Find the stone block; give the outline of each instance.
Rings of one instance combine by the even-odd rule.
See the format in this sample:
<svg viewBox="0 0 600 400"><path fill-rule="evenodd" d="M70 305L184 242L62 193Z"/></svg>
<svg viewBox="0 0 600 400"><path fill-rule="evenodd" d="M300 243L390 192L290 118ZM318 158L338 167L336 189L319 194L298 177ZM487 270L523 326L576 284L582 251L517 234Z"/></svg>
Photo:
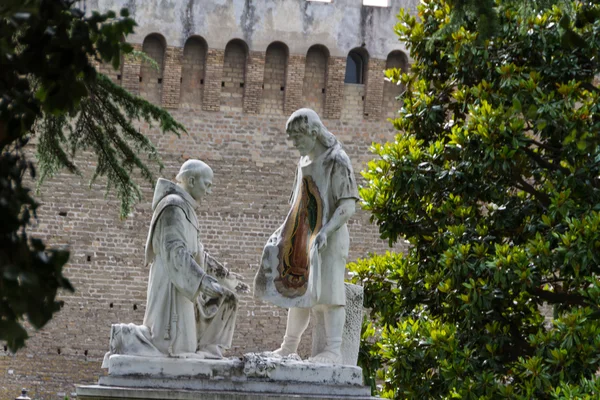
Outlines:
<svg viewBox="0 0 600 400"><path fill-rule="evenodd" d="M357 365L358 356L363 315L363 287L353 284L345 283L346 301L346 319L343 333L341 350L342 354L342 363L345 365ZM312 312L311 318L313 318L314 323L312 335L313 340L312 345L312 357L322 352L326 345L326 339L324 327L323 314L316 312Z"/></svg>
<svg viewBox="0 0 600 400"><path fill-rule="evenodd" d="M250 399L272 398L277 399L331 399L335 398L364 399L370 398L370 389L362 385L362 370L358 367L341 365L319 364L302 361L295 357L274 358L267 355L250 353L241 358L214 360L193 358L147 357L112 355L109 360L109 375L100 378L98 385L83 385L77 387L77 398L89 400L100 398L105 399Z"/></svg>
<svg viewBox="0 0 600 400"><path fill-rule="evenodd" d="M370 395L344 396L327 394L309 395L293 395L282 393L255 393L233 392L196 391L164 389L148 389L113 387L104 387L96 385L91 385L78 388L77 400L109 400L113 399L126 400L153 400L158 399L181 400L293 400L336 400L345 399L362 400L373 399Z"/></svg>

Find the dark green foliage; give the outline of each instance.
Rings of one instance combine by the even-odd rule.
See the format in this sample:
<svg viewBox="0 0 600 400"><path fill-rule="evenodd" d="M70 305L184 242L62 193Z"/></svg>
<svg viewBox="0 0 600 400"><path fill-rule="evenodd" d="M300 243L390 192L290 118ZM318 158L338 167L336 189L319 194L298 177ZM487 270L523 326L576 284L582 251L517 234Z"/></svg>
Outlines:
<svg viewBox="0 0 600 400"><path fill-rule="evenodd" d="M23 172L29 171L34 179L34 168L26 159L20 150L26 141L19 139L15 145L19 150L3 153L0 159L0 270L2 274L0 278L0 314L1 318L0 329L0 338L7 341L8 346L13 350L23 346L27 335L20 322L21 315L26 315L34 327L42 327L61 306L61 302L55 300L58 289L74 290L62 273L62 268L68 259L68 252L57 250L47 250L41 240L28 238L24 229L35 214L37 204L30 194L30 190L22 185Z"/></svg>
<svg viewBox="0 0 600 400"><path fill-rule="evenodd" d="M46 114L35 129L38 136L37 152L40 174L38 185L42 184L46 178L62 168L66 168L75 174L79 171L73 159L78 150L91 150L98 156L96 168L91 184L98 176L107 176L107 191L114 187L118 196L121 200L121 217L127 217L132 205L140 199L141 194L138 186L130 176L134 168L138 169L145 180L152 184L154 180L152 172L137 155L146 154L151 161L163 167L153 144L132 125L131 121L143 120L151 124L156 120L163 132L178 132L184 129L166 111L138 97L132 95L102 74L98 74L94 81L86 85L88 96L83 99L73 117L57 116Z"/></svg>
<svg viewBox="0 0 600 400"><path fill-rule="evenodd" d="M388 78L407 86L399 116L393 123L400 132L395 142L372 146L377 157L363 174L369 185L361 190L365 208L371 211L383 237L394 243L402 236L412 244L407 254L376 256L354 263L355 280L364 282L367 307L373 308L373 323L381 329L379 344L368 352L383 364L384 396L396 398L540 399L571 398L568 392L577 393L576 398L599 398L596 374L600 366L600 161L600 92L593 84L594 75L599 73L600 6L594 3L562 2L553 5L496 1L497 28L489 39L478 38L482 21L474 14L466 13L461 25L449 28L453 9L450 2L424 0L419 8L420 20L401 11L396 31L409 48L414 62L410 75L397 70L387 71ZM556 319L546 325L539 307L547 303L553 308Z"/></svg>
<svg viewBox="0 0 600 400"><path fill-rule="evenodd" d="M453 29L458 27L469 20L473 20L477 21L479 30L479 38L484 39L488 38L495 33L498 28L498 16L495 7L495 0L450 0L446 2L452 8L453 12L451 13L448 25L437 34L441 36L447 34Z"/></svg>
<svg viewBox="0 0 600 400"><path fill-rule="evenodd" d="M163 132L179 133L186 131L165 111L129 94L96 71L92 61L107 62L118 68L123 54L132 53L132 47L121 40L136 26L125 8L118 17L112 12L101 14L95 12L88 16L74 6L77 1L57 0L4 0L0 5L0 340L5 340L12 352L24 345L27 334L22 325L24 316L34 328L41 328L63 304L55 299L59 289L74 290L61 272L68 259L68 251L47 249L41 240L27 236L27 229L38 205L23 180L26 173L35 181L35 169L24 153L24 147L31 135L39 135L37 154L41 173L38 183L62 168L78 174L75 158L78 150L91 150L98 156L94 179L100 176L107 176L107 189L114 188L121 201L121 215L125 216L140 195L139 188L129 175L137 168L145 180L153 183L152 173L140 156L147 155L149 160L160 163L155 147L132 125L137 121L156 122Z"/></svg>

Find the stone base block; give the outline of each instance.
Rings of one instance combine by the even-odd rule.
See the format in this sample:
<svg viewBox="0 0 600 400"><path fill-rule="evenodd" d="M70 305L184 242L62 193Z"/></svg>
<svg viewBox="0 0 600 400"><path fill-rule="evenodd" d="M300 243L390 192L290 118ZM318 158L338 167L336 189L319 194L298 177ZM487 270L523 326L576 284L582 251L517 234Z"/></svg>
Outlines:
<svg viewBox="0 0 600 400"><path fill-rule="evenodd" d="M241 359L237 358L214 360L191 358L145 357L118 355L112 355L109 359L109 375L100 378L99 385L77 386L78 399L92 400L101 399L259 399L265 398L274 399L370 399L370 389L362 385L362 371L358 366L319 364L302 361L293 356L278 358L263 354L255 354L249 353Z"/></svg>
<svg viewBox="0 0 600 400"><path fill-rule="evenodd" d="M314 400L318 399L329 400L339 400L343 399L362 400L370 400L374 398L367 396L349 396L324 394L314 395L298 395L279 393L226 392L202 391L155 389L145 389L114 387L109 387L97 385L90 385L77 387L77 400L153 400L158 399L181 400L276 400Z"/></svg>

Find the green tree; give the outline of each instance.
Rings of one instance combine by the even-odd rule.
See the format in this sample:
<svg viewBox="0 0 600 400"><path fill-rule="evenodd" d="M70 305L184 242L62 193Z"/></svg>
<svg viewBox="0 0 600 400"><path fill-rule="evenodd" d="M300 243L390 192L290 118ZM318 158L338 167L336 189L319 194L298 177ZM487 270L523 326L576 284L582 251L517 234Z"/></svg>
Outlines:
<svg viewBox="0 0 600 400"><path fill-rule="evenodd" d="M392 81L407 85L395 126L400 132L394 142L372 145L376 157L363 173L368 185L360 191L365 206L377 223L382 237L393 243L403 236L411 243L406 255L389 253L361 260L351 266L356 280L365 283L365 304L373 310L365 337L378 330L377 343L363 346L363 359L366 365L381 366L382 394L391 398L533 399L599 398L600 382L594 377L600 366L600 134L600 92L592 82L599 72L600 6L594 2L568 1L555 4L501 0L496 1L497 28L486 40L478 37L483 20L467 12L459 25L451 26L453 8L448 1L422 0L417 18L401 11L395 31L410 50L414 63L408 75L395 70L385 72ZM553 308L555 320L547 323L539 307L547 304Z"/></svg>
<svg viewBox="0 0 600 400"><path fill-rule="evenodd" d="M55 298L60 289L73 291L73 287L62 271L69 255L67 251L47 248L43 241L29 236L28 228L38 206L28 184L36 179L36 169L29 159L25 147L31 137L37 135L38 184L64 167L72 173L80 173L74 158L79 151L90 150L98 156L93 180L99 177L107 177L107 190L114 189L121 200L121 215L125 216L142 193L130 175L137 169L146 181L153 183L152 173L142 156L162 167L154 145L133 126L139 120L158 125L163 132L181 133L186 130L165 111L128 93L95 70L94 62L111 63L114 68L118 68L124 55L132 52L132 47L121 40L133 31L135 24L124 8L118 16L112 12L86 14L75 6L76 0L4 0L0 6L0 340L6 341L12 352L24 345L27 333L22 324L25 317L35 329L44 326L63 304ZM27 173L32 179L24 182Z"/></svg>

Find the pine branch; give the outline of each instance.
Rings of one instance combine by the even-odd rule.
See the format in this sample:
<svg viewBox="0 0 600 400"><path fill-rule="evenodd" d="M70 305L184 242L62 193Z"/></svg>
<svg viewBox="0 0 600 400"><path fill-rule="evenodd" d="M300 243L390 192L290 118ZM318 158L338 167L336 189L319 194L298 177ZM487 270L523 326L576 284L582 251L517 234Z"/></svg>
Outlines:
<svg viewBox="0 0 600 400"><path fill-rule="evenodd" d="M178 136L186 130L167 111L131 94L102 74L97 74L96 80L85 83L89 96L82 100L79 112L72 118L46 115L37 130L40 137L38 152L41 174L40 184L64 167L77 174L79 170L75 162L78 151L93 149L99 159L89 185L101 177L107 177L106 189L107 193L114 187L121 202L121 216L124 217L130 212L131 206L141 198L141 192L139 187L130 176L135 168L139 169L144 180L153 185L155 179L151 170L137 154L146 152L150 161L158 164L159 169L164 168L157 150L148 137L140 132L133 124L142 120L150 125L157 123L163 133L173 133Z"/></svg>
<svg viewBox="0 0 600 400"><path fill-rule="evenodd" d="M70 173L77 174L81 173L69 156L64 150L62 145L67 141L63 131L66 129L71 129L63 116L58 116L46 115L36 130L40 136L36 148L36 154L38 161L38 168L40 172L35 189L39 191L40 187L48 178L52 176L61 169L66 168Z"/></svg>

